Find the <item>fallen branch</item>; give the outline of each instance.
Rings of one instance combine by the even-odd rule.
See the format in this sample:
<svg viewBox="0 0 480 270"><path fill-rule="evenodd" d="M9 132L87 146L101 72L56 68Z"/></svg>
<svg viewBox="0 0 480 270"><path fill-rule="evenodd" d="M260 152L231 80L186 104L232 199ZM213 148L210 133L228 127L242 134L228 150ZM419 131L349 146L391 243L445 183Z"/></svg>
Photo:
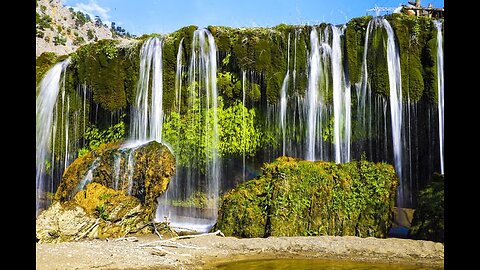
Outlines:
<svg viewBox="0 0 480 270"><path fill-rule="evenodd" d="M116 242L121 241L138 242L138 241L137 237L120 237L122 238L117 238L111 239L111 240L107 238L107 242L108 241Z"/></svg>
<svg viewBox="0 0 480 270"><path fill-rule="evenodd" d="M76 238L75 237L75 241L79 240L84 237L92 230L93 230L93 228L97 226L99 223L100 218L97 218L94 224L86 231L80 236Z"/></svg>
<svg viewBox="0 0 480 270"><path fill-rule="evenodd" d="M160 239L163 239L162 235L159 233L156 227L155 222L152 222L153 228L154 226L154 231Z"/></svg>

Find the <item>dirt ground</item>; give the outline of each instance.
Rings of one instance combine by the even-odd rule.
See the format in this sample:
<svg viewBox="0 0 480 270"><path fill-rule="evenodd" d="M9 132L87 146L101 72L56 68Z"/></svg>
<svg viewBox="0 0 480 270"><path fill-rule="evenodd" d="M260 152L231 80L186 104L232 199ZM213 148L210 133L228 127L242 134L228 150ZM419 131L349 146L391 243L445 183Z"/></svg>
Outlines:
<svg viewBox="0 0 480 270"><path fill-rule="evenodd" d="M94 240L74 242L66 242L54 244L36 244L36 269L214 269L216 264L228 261L249 258L328 258L347 260L388 263L414 264L437 269L443 269L444 257L444 245L440 243L416 240L393 238L382 239L374 238L363 238L347 236L283 237L256 238L242 239L212 235L186 239L174 239L170 241L160 241L156 235L148 235L134 238L103 240Z"/></svg>

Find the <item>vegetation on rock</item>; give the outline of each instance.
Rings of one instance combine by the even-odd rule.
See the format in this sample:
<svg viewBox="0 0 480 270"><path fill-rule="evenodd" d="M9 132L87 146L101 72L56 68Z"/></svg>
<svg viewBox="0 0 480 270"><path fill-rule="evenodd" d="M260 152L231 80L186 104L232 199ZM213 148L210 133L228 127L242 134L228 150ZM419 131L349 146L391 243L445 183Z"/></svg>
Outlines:
<svg viewBox="0 0 480 270"><path fill-rule="evenodd" d="M286 157L280 157L275 162L263 165L261 176L241 184L223 196L216 227L227 235L246 237L289 236L304 235L353 235L363 237L371 236L378 237L386 237L392 216L396 189L398 185L398 179L393 166L383 163L374 163L363 160L341 164L319 161L314 162Z"/></svg>
<svg viewBox="0 0 480 270"><path fill-rule="evenodd" d="M435 173L431 184L421 191L419 197L419 204L414 213L412 222L409 233L410 236L416 239L429 240L439 242L444 242L444 179L443 175Z"/></svg>
<svg viewBox="0 0 480 270"><path fill-rule="evenodd" d="M155 141L153 141L138 147L132 154L132 150L123 148L121 144L117 143L105 144L101 145L96 149L78 158L68 166L63 175L62 180L55 195L55 199L61 202L65 202L73 199L77 193L82 191L88 183L98 183L104 186L121 190L124 194L133 196L139 200L144 208L143 212L149 217L155 212L156 204L156 199L167 189L170 179L175 174L175 159L166 146ZM134 162L132 172L125 169L115 175L115 157L125 166L131 153ZM90 170L91 178L86 176ZM131 181L129 178L129 173L131 173Z"/></svg>

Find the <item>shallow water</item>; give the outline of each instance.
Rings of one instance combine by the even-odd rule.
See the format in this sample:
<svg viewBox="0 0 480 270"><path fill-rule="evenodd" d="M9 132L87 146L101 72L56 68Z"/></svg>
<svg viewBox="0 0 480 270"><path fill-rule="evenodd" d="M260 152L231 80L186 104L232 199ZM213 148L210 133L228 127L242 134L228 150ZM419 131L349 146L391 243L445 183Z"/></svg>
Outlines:
<svg viewBox="0 0 480 270"><path fill-rule="evenodd" d="M219 264L213 269L234 270L242 270L246 269L253 270L300 270L364 270L368 269L383 270L424 270L443 269L443 267L429 267L412 265L390 264L386 264L362 262L357 262L336 260L316 259L258 259L256 260L243 260Z"/></svg>

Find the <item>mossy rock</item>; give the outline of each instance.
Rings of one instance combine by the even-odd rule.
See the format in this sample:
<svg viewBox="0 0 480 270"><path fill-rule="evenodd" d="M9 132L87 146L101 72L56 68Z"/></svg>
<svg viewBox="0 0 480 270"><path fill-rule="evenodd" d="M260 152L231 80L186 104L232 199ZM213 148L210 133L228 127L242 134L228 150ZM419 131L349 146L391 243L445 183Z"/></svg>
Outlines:
<svg viewBox="0 0 480 270"><path fill-rule="evenodd" d="M155 141L151 141L134 149L122 148L122 144L118 143L106 144L102 145L97 149L88 153L72 162L65 171L61 182L55 195L55 199L64 202L74 199L78 192L82 191L88 183L98 183L104 186L121 190L124 194L133 196L141 202L147 216L152 216L156 208L156 198L160 196L167 188L171 178L175 173L175 159L168 147ZM129 171L125 169L129 158L134 161L133 170ZM115 167L115 162L119 162L120 168L124 168L116 176ZM87 178L87 174L92 167L96 167L90 173L92 174Z"/></svg>
<svg viewBox="0 0 480 270"><path fill-rule="evenodd" d="M121 237L129 233L134 234L151 233L153 232L148 214L140 200L132 196L125 195L123 192L109 188L97 183L88 183L85 188L76 194L72 200L64 202L56 202L50 206L47 210L43 211L37 219L36 230L37 241L44 243L52 243L68 241L74 241L86 238L92 239L97 238L101 239L110 238Z"/></svg>
<svg viewBox="0 0 480 270"><path fill-rule="evenodd" d="M286 157L280 157L274 163L264 164L261 175L255 179L246 182L226 193L223 197L216 227L227 235L243 237L294 236L313 235L353 235L363 237L386 237L388 232L393 211L396 189L398 185L398 178L392 165L381 163L374 163L363 160L341 164L319 161L315 162Z"/></svg>
<svg viewBox="0 0 480 270"><path fill-rule="evenodd" d="M420 191L419 198L419 203L414 213L411 227L409 231L410 236L415 239L427 240L439 242L444 242L444 180L443 175L435 173L431 184L424 189Z"/></svg>

